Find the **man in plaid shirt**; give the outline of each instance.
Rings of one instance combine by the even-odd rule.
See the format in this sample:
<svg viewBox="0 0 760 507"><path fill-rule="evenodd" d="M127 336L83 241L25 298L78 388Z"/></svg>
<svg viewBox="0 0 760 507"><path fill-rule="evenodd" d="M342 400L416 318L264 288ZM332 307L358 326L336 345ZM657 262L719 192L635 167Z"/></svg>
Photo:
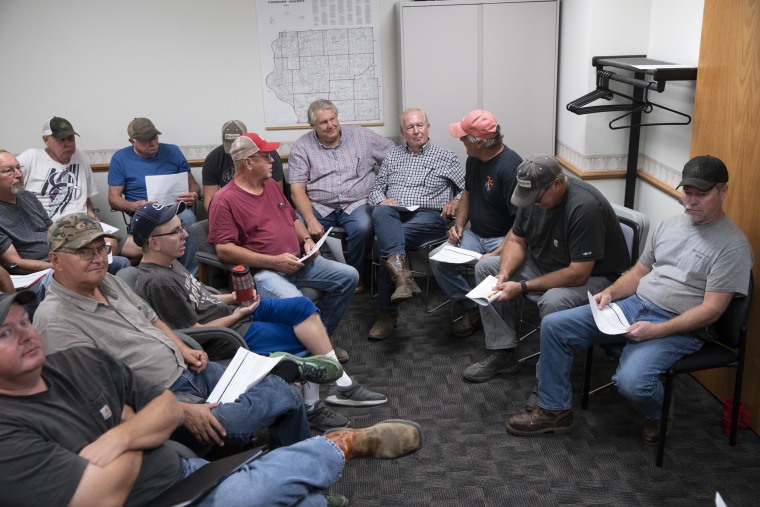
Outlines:
<svg viewBox="0 0 760 507"><path fill-rule="evenodd" d="M406 142L390 150L385 158L368 199L369 204L373 205L372 217L379 253L384 269L380 270L378 294L379 317L369 332L369 339L380 340L390 337L397 322L399 305L402 300L411 298L413 294L420 292L408 268L405 249L415 249L432 240L446 238L447 230L446 219L456 214L459 198L464 187L464 170L453 152L429 141L429 124L425 113L421 109L411 108L401 114L400 131Z"/></svg>
<svg viewBox="0 0 760 507"><path fill-rule="evenodd" d="M314 129L300 138L293 144L288 161L291 197L311 236L317 241L324 233L326 227L337 226L345 228L348 238L348 264L354 267L361 276L371 247L373 232L367 197L375 180L375 167L380 165L393 142L364 127L340 125L336 106L328 100L320 99L310 104L307 112L309 123ZM363 290L361 278L356 289L357 294Z"/></svg>

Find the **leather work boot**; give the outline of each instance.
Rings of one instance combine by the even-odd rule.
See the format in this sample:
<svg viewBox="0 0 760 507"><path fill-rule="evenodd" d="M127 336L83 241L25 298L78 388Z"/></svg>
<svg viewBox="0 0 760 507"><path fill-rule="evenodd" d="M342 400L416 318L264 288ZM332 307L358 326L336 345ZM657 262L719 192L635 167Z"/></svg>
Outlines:
<svg viewBox="0 0 760 507"><path fill-rule="evenodd" d="M467 337L473 334L478 327L480 327L480 320L481 322L479 307L473 308L466 308L460 319L453 323L450 331L452 335L461 338Z"/></svg>
<svg viewBox="0 0 760 507"><path fill-rule="evenodd" d="M395 459L415 452L422 447L421 427L413 421L390 419L364 429L339 429L326 431L324 436L335 443L343 452L347 461L353 458Z"/></svg>
<svg viewBox="0 0 760 507"><path fill-rule="evenodd" d="M516 349L502 349L491 351L479 361L471 365L464 370L463 375L464 379L471 382L484 382L489 380L499 374L509 374L517 372L520 368L520 364L517 357Z"/></svg>
<svg viewBox="0 0 760 507"><path fill-rule="evenodd" d="M396 287L394 292L390 298L392 302L399 300L408 299L412 297L415 292L419 294L420 290L415 282L407 266L406 257L404 254L392 254L385 260L381 262L383 266L388 272Z"/></svg>
<svg viewBox="0 0 760 507"><path fill-rule="evenodd" d="M521 436L532 436L547 433L567 433L571 430L573 419L572 410L551 411L538 407L529 413L512 415L506 423L506 428L509 433Z"/></svg>
<svg viewBox="0 0 760 507"><path fill-rule="evenodd" d="M368 337L371 340L383 340L392 336L394 328L396 327L398 319L398 310L379 310L378 319L373 325L369 332Z"/></svg>
<svg viewBox="0 0 760 507"><path fill-rule="evenodd" d="M659 442L661 427L661 421L657 420L651 420L646 417L642 432L642 440L648 444L656 444ZM666 432L666 436L668 436L672 428L673 422L673 418L674 396L671 400L671 404L669 409L668 424Z"/></svg>

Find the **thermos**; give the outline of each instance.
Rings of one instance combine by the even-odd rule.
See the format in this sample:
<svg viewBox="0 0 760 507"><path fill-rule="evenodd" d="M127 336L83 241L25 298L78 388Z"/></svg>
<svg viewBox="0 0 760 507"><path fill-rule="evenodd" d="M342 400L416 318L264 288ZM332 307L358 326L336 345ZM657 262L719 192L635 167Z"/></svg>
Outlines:
<svg viewBox="0 0 760 507"><path fill-rule="evenodd" d="M237 265L232 268L232 277L233 287L238 303L242 306L249 306L253 304L254 296L254 284L248 267L244 265Z"/></svg>

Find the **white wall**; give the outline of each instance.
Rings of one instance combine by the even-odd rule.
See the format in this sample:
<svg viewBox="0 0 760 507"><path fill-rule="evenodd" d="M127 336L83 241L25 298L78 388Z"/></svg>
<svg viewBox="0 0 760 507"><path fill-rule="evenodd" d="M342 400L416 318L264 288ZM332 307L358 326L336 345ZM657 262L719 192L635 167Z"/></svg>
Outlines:
<svg viewBox="0 0 760 507"><path fill-rule="evenodd" d="M41 125L54 114L67 118L79 133L78 148L85 150L113 150L128 145L126 127L134 116L149 116L163 133L162 141L187 146L219 144L221 124L232 118L242 119L251 131L262 132L264 128L262 91L254 0L133 0L122 2L95 0L71 0L64 2L49 0L1 0L0 5L0 44L5 72L0 83L4 121L0 122L0 147L16 153L32 146L41 146ZM393 2L382 0L380 4L384 80L385 126L373 129L391 138L398 135L397 52ZM293 129L265 132L263 137L281 141L293 141L305 131Z"/></svg>

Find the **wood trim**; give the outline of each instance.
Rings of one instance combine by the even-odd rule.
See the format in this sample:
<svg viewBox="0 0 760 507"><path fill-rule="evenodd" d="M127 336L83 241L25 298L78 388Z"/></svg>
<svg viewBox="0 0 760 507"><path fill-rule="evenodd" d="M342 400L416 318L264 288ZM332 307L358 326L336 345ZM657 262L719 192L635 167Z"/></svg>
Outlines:
<svg viewBox="0 0 760 507"><path fill-rule="evenodd" d="M92 164L91 168L93 172L108 172L109 168L109 164L99 163L101 164ZM192 160L188 160L189 165L192 167L202 167L204 160L202 159L194 159ZM287 163L288 159L288 155L279 155L283 163Z"/></svg>

